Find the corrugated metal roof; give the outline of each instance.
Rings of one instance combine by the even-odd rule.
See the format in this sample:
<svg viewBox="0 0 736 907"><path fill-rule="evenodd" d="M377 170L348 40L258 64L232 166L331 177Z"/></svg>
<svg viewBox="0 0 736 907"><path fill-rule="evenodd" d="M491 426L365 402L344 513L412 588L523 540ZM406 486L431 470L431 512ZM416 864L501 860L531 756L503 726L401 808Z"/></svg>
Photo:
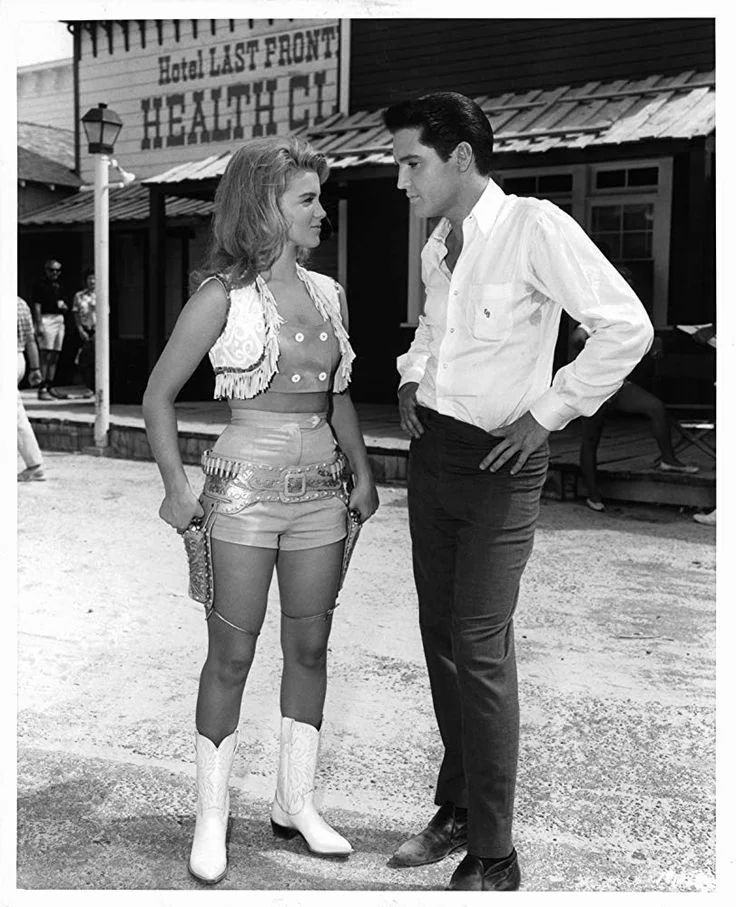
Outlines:
<svg viewBox="0 0 736 907"><path fill-rule="evenodd" d="M231 156L232 152L228 150L201 160L187 162L177 165L161 174L150 177L143 181L144 184L175 183L187 180L204 180L221 176L224 171Z"/></svg>
<svg viewBox="0 0 736 907"><path fill-rule="evenodd" d="M19 218L18 224L32 226L94 223L94 193L89 191L79 193L51 206L31 212ZM123 188L110 188L109 215L110 221L143 221L149 217L149 190L144 186L139 184ZM195 199L168 197L166 201L166 214L168 218L183 217L210 217L213 210L213 202Z"/></svg>
<svg viewBox="0 0 736 907"><path fill-rule="evenodd" d="M82 180L73 172L59 163L25 148L17 147L17 177L18 181L39 183L50 186L59 186L78 187L82 185Z"/></svg>
<svg viewBox="0 0 736 907"><path fill-rule="evenodd" d="M669 139L686 139L709 135L715 128L715 72L686 71L675 76L654 75L641 79L591 82L581 85L480 97L475 99L487 115L494 129L494 151L507 153L542 153L553 149L580 148ZM382 110L332 115L316 128L300 130L297 134L305 135L316 148L328 155L332 169L347 169L361 166L393 164L390 135L382 124ZM223 173L232 152L228 151L199 161L184 163L144 181L150 184L161 184L218 177Z"/></svg>
<svg viewBox="0 0 736 907"><path fill-rule="evenodd" d="M592 82L580 86L479 97L475 99L487 115L494 129L494 151L507 153L541 153L554 149L579 148L667 139L687 139L710 134L715 128L715 72L699 73L691 71L674 76L654 76L638 80L618 80L606 83ZM393 164L390 136L380 122L380 114L357 114L340 118L309 133L311 141L330 157L333 168L346 168L376 163Z"/></svg>
<svg viewBox="0 0 736 907"><path fill-rule="evenodd" d="M688 71L675 76L651 76L644 79L599 82L475 98L493 125L496 152L539 153L555 149L609 146L654 140L694 138L711 134L715 128L715 73ZM382 123L382 110L333 115L316 128L302 130L316 148L326 153L334 170L377 165L393 165L390 136ZM223 173L232 153L228 150L201 160L184 163L126 189L110 189L110 221L144 221L149 215L148 184L171 184L217 178ZM54 205L27 214L18 221L24 225L57 225L93 222L93 193L84 191ZM168 217L186 216L209 217L214 209L211 201L167 196L166 211Z"/></svg>

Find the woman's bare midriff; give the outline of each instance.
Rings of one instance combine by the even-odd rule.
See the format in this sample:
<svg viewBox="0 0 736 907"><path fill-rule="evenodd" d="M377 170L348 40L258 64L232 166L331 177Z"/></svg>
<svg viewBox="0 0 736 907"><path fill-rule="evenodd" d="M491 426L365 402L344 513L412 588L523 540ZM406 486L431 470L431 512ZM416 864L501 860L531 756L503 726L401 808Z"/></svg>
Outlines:
<svg viewBox="0 0 736 907"><path fill-rule="evenodd" d="M322 392L292 393L282 393L271 391L266 391L253 398L249 399L232 399L228 400L231 410L242 409L290 413L315 413L326 412L329 407L329 394Z"/></svg>

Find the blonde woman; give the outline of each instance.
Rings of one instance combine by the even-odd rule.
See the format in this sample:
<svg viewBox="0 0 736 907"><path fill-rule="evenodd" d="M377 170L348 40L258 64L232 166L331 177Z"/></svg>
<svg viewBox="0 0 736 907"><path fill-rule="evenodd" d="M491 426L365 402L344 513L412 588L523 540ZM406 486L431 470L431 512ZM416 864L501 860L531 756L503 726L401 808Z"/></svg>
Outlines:
<svg viewBox="0 0 736 907"><path fill-rule="evenodd" d="M349 855L351 844L324 821L313 806L312 793L326 686L326 652L342 564L347 508L367 521L379 503L356 413L348 391L353 353L347 335L347 307L343 290L335 281L301 266L309 250L318 247L324 214L319 191L329 172L325 158L297 139L274 138L249 141L234 154L216 191L212 245L204 279L182 311L170 339L150 377L142 405L149 438L166 489L159 516L179 532L203 518L210 527L214 597L207 613L208 653L200 678L196 714L197 816L189 869L196 878L212 884L224 877L227 865L225 842L229 806L228 779L236 748L241 700L264 617L273 570L277 571L282 615L281 752L276 793L270 813L274 832L287 838L300 833L311 851L324 857ZM205 489L200 498L189 485L180 460L174 402L181 388L207 352L216 375L215 396L229 400L231 420L205 460ZM355 480L347 502L342 496L340 451L347 457Z"/></svg>

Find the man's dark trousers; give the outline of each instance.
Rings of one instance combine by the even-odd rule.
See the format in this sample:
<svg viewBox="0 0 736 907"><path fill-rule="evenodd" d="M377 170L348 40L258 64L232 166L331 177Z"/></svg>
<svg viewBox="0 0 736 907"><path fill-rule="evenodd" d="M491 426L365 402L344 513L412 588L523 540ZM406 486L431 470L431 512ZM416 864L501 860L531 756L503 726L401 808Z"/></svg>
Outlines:
<svg viewBox="0 0 736 907"><path fill-rule="evenodd" d="M512 825L519 738L519 707L512 621L521 577L532 548L541 492L547 470L549 449L546 443L530 456L522 470L513 477L509 471L515 456L495 473L479 469L479 463L500 440L479 428L419 406L418 415L426 431L410 445L408 498L414 572L419 604L419 620L436 716L445 751L436 789L436 805L448 802L468 809L468 851L479 857L501 857L512 851Z"/></svg>

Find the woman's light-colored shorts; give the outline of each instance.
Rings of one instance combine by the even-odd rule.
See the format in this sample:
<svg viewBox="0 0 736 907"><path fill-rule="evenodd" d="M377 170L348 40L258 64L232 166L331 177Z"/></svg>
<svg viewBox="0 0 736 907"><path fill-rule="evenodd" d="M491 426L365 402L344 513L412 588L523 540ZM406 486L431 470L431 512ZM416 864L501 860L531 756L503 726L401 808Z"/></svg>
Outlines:
<svg viewBox="0 0 736 907"><path fill-rule="evenodd" d="M212 454L265 465L298 466L335 461L337 454L337 445L325 414L268 412L234 409L228 426L216 441ZM342 540L346 535L346 506L337 496L318 500L292 503L270 502L256 502L236 514L217 513L212 524L211 537L216 540L263 548L293 550L321 547Z"/></svg>
<svg viewBox="0 0 736 907"><path fill-rule="evenodd" d="M65 324L63 315L59 314L43 314L41 319L40 342L40 348L49 351L61 351L65 332Z"/></svg>

